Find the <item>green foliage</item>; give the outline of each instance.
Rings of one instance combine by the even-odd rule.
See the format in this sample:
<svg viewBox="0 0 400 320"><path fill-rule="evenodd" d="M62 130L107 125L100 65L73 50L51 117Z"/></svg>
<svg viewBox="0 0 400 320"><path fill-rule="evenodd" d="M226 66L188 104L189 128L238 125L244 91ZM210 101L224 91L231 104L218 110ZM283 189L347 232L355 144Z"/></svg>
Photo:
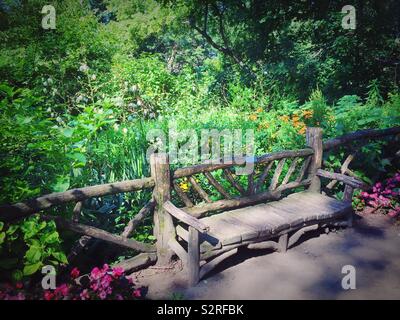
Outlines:
<svg viewBox="0 0 400 320"><path fill-rule="evenodd" d="M35 215L19 223L9 226L7 230L2 231L5 225L1 223L0 244L0 267L3 277L8 274L3 271L12 271L11 275L14 281L19 281L24 277L29 276L37 272L43 265L50 264L54 266L68 263L67 259L61 248L61 240L57 231L54 221L45 221L41 220Z"/></svg>

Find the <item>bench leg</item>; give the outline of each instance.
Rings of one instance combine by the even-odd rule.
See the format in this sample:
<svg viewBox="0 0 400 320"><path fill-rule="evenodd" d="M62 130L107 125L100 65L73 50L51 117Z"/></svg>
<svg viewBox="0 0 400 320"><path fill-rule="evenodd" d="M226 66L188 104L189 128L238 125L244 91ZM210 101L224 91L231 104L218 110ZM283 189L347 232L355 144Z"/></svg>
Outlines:
<svg viewBox="0 0 400 320"><path fill-rule="evenodd" d="M284 234L279 237L279 241L278 242L280 250L278 251L282 252L286 252L287 251L288 241L288 234Z"/></svg>
<svg viewBox="0 0 400 320"><path fill-rule="evenodd" d="M352 199L354 191L353 187L346 185L344 190L344 194L343 199L344 201L352 203ZM347 215L347 225L348 227L352 227L353 223L353 209L352 211L351 209Z"/></svg>
<svg viewBox="0 0 400 320"><path fill-rule="evenodd" d="M199 231L193 228L194 227L189 226L188 249L188 267L187 265L188 274L189 286L195 286L199 282L200 260Z"/></svg>

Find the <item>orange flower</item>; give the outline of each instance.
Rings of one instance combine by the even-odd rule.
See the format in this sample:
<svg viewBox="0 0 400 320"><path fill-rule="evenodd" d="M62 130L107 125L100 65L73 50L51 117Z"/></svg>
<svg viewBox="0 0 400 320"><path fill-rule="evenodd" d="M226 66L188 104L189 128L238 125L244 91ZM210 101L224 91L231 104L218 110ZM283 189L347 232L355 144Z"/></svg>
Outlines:
<svg viewBox="0 0 400 320"><path fill-rule="evenodd" d="M279 117L282 121L287 122L289 121L290 117L286 115Z"/></svg>
<svg viewBox="0 0 400 320"><path fill-rule="evenodd" d="M302 135L305 134L306 130L306 127L304 126L299 129L301 130L298 130L298 133Z"/></svg>
<svg viewBox="0 0 400 320"><path fill-rule="evenodd" d="M253 114L249 116L249 118L252 122L253 121L257 120L257 115Z"/></svg>
<svg viewBox="0 0 400 320"><path fill-rule="evenodd" d="M260 108L257 108L256 112L259 113L263 112L263 108L262 107L258 107Z"/></svg>
<svg viewBox="0 0 400 320"><path fill-rule="evenodd" d="M313 114L313 110L304 110L302 114L305 119L309 119L312 118Z"/></svg>

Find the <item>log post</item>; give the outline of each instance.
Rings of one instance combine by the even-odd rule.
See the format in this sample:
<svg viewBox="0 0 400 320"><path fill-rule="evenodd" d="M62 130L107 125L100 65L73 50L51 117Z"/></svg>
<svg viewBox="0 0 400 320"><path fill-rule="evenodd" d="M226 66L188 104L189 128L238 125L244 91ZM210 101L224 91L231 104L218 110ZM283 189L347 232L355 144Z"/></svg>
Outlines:
<svg viewBox="0 0 400 320"><path fill-rule="evenodd" d="M189 286L195 286L199 282L200 262L200 256L199 235L199 231L189 225L188 250L188 274Z"/></svg>
<svg viewBox="0 0 400 320"><path fill-rule="evenodd" d="M318 169L320 169L322 164L323 147L322 138L322 129L318 127L308 127L306 133L306 142L307 146L313 149L314 153L311 160L309 170L308 172L309 176L312 180L310 186L308 190L315 192L320 192L321 188L321 183L320 179L316 174Z"/></svg>
<svg viewBox="0 0 400 320"><path fill-rule="evenodd" d="M352 186L348 185L346 185L344 190L343 201L348 202L351 204L352 202L352 200L354 189ZM353 223L353 210L349 210L349 212L347 216L347 223L348 227L352 227Z"/></svg>
<svg viewBox="0 0 400 320"><path fill-rule="evenodd" d="M175 229L173 223L172 217L164 210L163 205L165 202L170 200L171 192L171 184L170 175L169 158L166 153L155 153L150 156L151 175L154 180L155 184L153 195L156 202L156 205L154 213L154 235L157 240L156 244L157 250L157 265L166 265L170 263L173 253L168 244L170 239L175 237Z"/></svg>
<svg viewBox="0 0 400 320"><path fill-rule="evenodd" d="M288 243L288 234L286 233L279 237L278 243L279 251L283 253L285 253L287 251Z"/></svg>

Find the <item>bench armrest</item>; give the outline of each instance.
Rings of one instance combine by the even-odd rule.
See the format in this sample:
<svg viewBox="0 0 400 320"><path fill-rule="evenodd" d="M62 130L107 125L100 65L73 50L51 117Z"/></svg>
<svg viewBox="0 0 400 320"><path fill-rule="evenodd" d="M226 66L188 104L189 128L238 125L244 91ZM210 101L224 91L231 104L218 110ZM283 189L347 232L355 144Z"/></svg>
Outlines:
<svg viewBox="0 0 400 320"><path fill-rule="evenodd" d="M209 229L209 227L196 218L190 215L181 209L177 208L172 202L168 201L164 203L163 208L171 215L177 219L185 224L194 228L200 232L202 233L206 233Z"/></svg>
<svg viewBox="0 0 400 320"><path fill-rule="evenodd" d="M353 177L347 176L343 174L331 172L325 170L319 169L317 172L317 176L323 177L328 179L340 181L347 185L348 185L356 189L360 189L365 190L369 188L369 185L359 179Z"/></svg>

